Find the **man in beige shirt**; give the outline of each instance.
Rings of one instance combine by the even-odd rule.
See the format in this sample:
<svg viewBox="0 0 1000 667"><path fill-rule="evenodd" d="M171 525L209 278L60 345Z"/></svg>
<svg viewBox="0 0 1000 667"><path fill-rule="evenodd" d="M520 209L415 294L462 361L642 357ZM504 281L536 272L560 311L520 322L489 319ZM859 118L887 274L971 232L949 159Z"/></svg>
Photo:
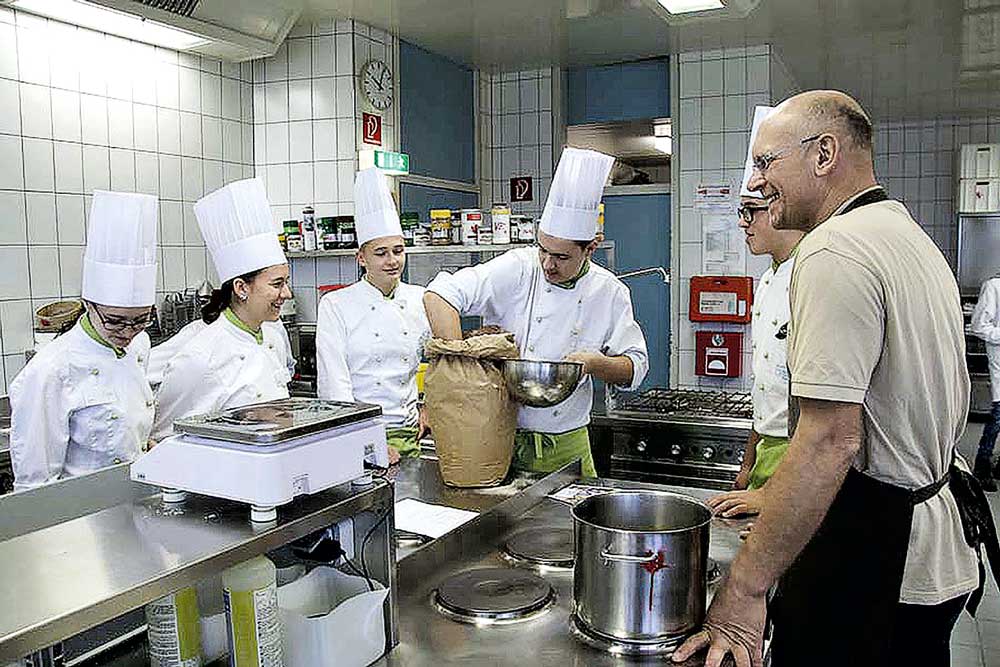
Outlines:
<svg viewBox="0 0 1000 667"><path fill-rule="evenodd" d="M760 517L710 608L704 631L692 637L674 656L679 661L709 645L707 664L715 667L731 652L739 665L760 664L767 592L778 584L767 610L773 629L770 651L774 667L809 665L949 665L949 637L964 604L980 582L976 551L966 542L953 485L964 508L982 511L971 499L968 476L951 466L957 442L965 426L970 384L964 361L963 321L956 282L944 257L900 203L888 199L874 177L870 120L855 100L837 91L813 91L785 100L762 125L753 146L754 174L749 187L765 195L774 227L809 231L800 244L792 278L789 360L793 396L799 401L799 418L787 454L769 483Z"/></svg>

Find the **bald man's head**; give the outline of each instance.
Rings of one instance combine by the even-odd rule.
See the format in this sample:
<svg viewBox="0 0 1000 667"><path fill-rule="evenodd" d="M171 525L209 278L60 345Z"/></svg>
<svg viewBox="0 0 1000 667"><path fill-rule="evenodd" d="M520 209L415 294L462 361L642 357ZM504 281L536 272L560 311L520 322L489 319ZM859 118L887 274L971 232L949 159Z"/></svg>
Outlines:
<svg viewBox="0 0 1000 667"><path fill-rule="evenodd" d="M872 123L866 112L856 100L843 92L831 90L818 90L804 93L791 97L778 106L776 112L787 112L801 121L803 129L810 135L822 132L836 132L848 140L852 148L870 153L872 148Z"/></svg>

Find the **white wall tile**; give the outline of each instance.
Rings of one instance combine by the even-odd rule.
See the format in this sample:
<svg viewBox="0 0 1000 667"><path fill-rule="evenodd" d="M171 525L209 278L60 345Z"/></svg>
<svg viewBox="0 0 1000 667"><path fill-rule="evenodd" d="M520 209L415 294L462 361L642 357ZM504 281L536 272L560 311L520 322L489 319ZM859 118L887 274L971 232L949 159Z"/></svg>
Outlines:
<svg viewBox="0 0 1000 667"><path fill-rule="evenodd" d="M271 122L288 121L288 84L284 82L279 83L269 83L264 86L265 96L265 113L263 117L258 120L262 121Z"/></svg>
<svg viewBox="0 0 1000 667"><path fill-rule="evenodd" d="M287 55L287 43L283 43L278 49L272 57L265 59L265 81L269 82L287 79L288 74Z"/></svg>
<svg viewBox="0 0 1000 667"><path fill-rule="evenodd" d="M158 157L155 153L147 152L136 152L135 157L136 191L148 194L157 195L159 191Z"/></svg>
<svg viewBox="0 0 1000 667"><path fill-rule="evenodd" d="M336 74L336 63L335 40L334 36L330 35L315 37L310 42L312 53L311 58L312 76L316 77L323 76L332 76Z"/></svg>
<svg viewBox="0 0 1000 667"><path fill-rule="evenodd" d="M14 26L8 24L0 23L0 77L14 80L18 78L17 53L17 47L16 32Z"/></svg>
<svg viewBox="0 0 1000 667"><path fill-rule="evenodd" d="M26 225L25 194L19 191L0 191L0 220L5 221L0 226L0 245L26 244Z"/></svg>
<svg viewBox="0 0 1000 667"><path fill-rule="evenodd" d="M44 86L22 83L20 87L21 125L23 135L40 138L52 138L52 118L50 89Z"/></svg>
<svg viewBox="0 0 1000 667"><path fill-rule="evenodd" d="M354 116L355 101L354 88L354 79L351 77L336 77L336 116L339 118L349 118Z"/></svg>
<svg viewBox="0 0 1000 667"><path fill-rule="evenodd" d="M727 95L724 99L723 103L724 111L724 129L728 131L749 131L750 123L748 120L746 98L744 95Z"/></svg>
<svg viewBox="0 0 1000 667"><path fill-rule="evenodd" d="M289 146L288 123L271 123L265 126L265 134L267 163L272 164L289 162Z"/></svg>
<svg viewBox="0 0 1000 667"><path fill-rule="evenodd" d="M79 96L77 92L52 89L52 109L53 139L79 142L81 138L81 113Z"/></svg>
<svg viewBox="0 0 1000 667"><path fill-rule="evenodd" d="M47 31L41 30L30 30L17 28L17 51L20 79L25 82L35 83L48 86L50 82L49 63L49 55Z"/></svg>
<svg viewBox="0 0 1000 667"><path fill-rule="evenodd" d="M700 97L702 88L701 65L700 61L692 62L680 63L679 68L679 94L681 98Z"/></svg>
<svg viewBox="0 0 1000 667"><path fill-rule="evenodd" d="M91 144L108 145L109 141L107 98L86 94L81 94L80 99L81 129L82 142Z"/></svg>
<svg viewBox="0 0 1000 667"><path fill-rule="evenodd" d="M355 175L354 162L343 160L338 162L338 196L341 201L345 201L350 200L353 204L353 187Z"/></svg>
<svg viewBox="0 0 1000 667"><path fill-rule="evenodd" d="M134 141L132 103L125 101L113 99L108 99L108 106L109 143L112 147L121 148L134 148Z"/></svg>
<svg viewBox="0 0 1000 667"><path fill-rule="evenodd" d="M189 202L195 202L204 195L204 189L202 163L201 159L184 157L181 162L182 190L182 196L184 201Z"/></svg>
<svg viewBox="0 0 1000 667"><path fill-rule="evenodd" d="M204 160L202 164L203 172L203 191L208 194L220 188L224 185L223 177L223 162L215 160Z"/></svg>
<svg viewBox="0 0 1000 667"><path fill-rule="evenodd" d="M0 133L15 134L21 134L21 129L19 91L19 86L17 82L12 80L0 79Z"/></svg>
<svg viewBox="0 0 1000 667"><path fill-rule="evenodd" d="M770 83L769 79L770 61L768 57L764 56L755 56L747 59L746 67L747 71L747 76L746 91L751 93L768 92Z"/></svg>
<svg viewBox="0 0 1000 667"><path fill-rule="evenodd" d="M312 118L312 97L311 82L307 80L288 81L288 120L306 120Z"/></svg>
<svg viewBox="0 0 1000 667"><path fill-rule="evenodd" d="M312 129L313 145L313 158L316 160L329 160L336 159L337 155L337 125L336 121L330 120L313 121Z"/></svg>
<svg viewBox="0 0 1000 667"><path fill-rule="evenodd" d="M184 255L185 281L186 286L197 286L208 279L206 250L203 248L194 248L188 247L183 250Z"/></svg>
<svg viewBox="0 0 1000 667"><path fill-rule="evenodd" d="M724 93L723 84L723 60L702 61L702 94L710 96L717 95L721 95Z"/></svg>
<svg viewBox="0 0 1000 667"><path fill-rule="evenodd" d="M203 149L204 157L210 159L221 160L223 156L222 133L221 120L218 118L203 116L202 121Z"/></svg>
<svg viewBox="0 0 1000 667"><path fill-rule="evenodd" d="M83 161L81 144L61 142L54 142L55 188L57 192L83 194Z"/></svg>
<svg viewBox="0 0 1000 667"><path fill-rule="evenodd" d="M110 153L111 183L111 190L135 191L136 187L135 166L134 152L127 149L121 149L111 148Z"/></svg>
<svg viewBox="0 0 1000 667"><path fill-rule="evenodd" d="M355 143L355 129L353 120L337 120L337 133L338 155L338 159L354 159Z"/></svg>
<svg viewBox="0 0 1000 667"><path fill-rule="evenodd" d="M179 108L184 111L191 112L201 112L201 74L200 72L182 67L178 69L179 85Z"/></svg>
<svg viewBox="0 0 1000 667"><path fill-rule="evenodd" d="M201 235L197 220L193 210L193 204L189 203L185 203L182 207L183 227L184 244L187 246L195 246L204 245L204 241ZM198 173L200 179L200 169Z"/></svg>
<svg viewBox="0 0 1000 667"><path fill-rule="evenodd" d="M54 194L29 192L24 194L25 210L25 215L27 223L27 242L34 245L56 245L58 241L56 214L56 202Z"/></svg>
<svg viewBox="0 0 1000 667"><path fill-rule="evenodd" d="M180 135L180 116L178 112L172 109L167 109L161 108L156 110L156 129L158 150L163 153L176 154L180 154L181 150Z"/></svg>
<svg viewBox="0 0 1000 667"><path fill-rule="evenodd" d="M84 190L89 193L96 189L110 189L110 155L108 147L88 146L84 145L83 150L84 176Z"/></svg>
<svg viewBox="0 0 1000 667"><path fill-rule="evenodd" d="M313 148L312 121L298 121L289 123L289 151L290 161L298 162L313 161Z"/></svg>
<svg viewBox="0 0 1000 667"><path fill-rule="evenodd" d="M724 60L724 87L726 95L743 95L746 91L747 76L746 67L746 59L742 57L737 57Z"/></svg>
<svg viewBox="0 0 1000 667"><path fill-rule="evenodd" d="M107 94L106 74L104 64L105 35L88 30L78 30L77 41L78 56L80 60L80 91L87 93L103 96Z"/></svg>
<svg viewBox="0 0 1000 667"><path fill-rule="evenodd" d="M353 74L354 70L353 61L353 40L351 35L347 34L339 34L335 37L336 43L336 71L337 75L344 75Z"/></svg>
<svg viewBox="0 0 1000 667"><path fill-rule="evenodd" d="M273 204L282 205L291 203L290 198L289 168L287 164L281 165L269 165L265 169L266 188L269 200Z"/></svg>
<svg viewBox="0 0 1000 667"><path fill-rule="evenodd" d="M723 128L723 97L707 97L702 99L702 132L720 132Z"/></svg>
<svg viewBox="0 0 1000 667"><path fill-rule="evenodd" d="M242 154L242 125L238 121L228 120L222 120L223 159L230 162L241 162L243 157Z"/></svg>
<svg viewBox="0 0 1000 667"><path fill-rule="evenodd" d="M677 127L678 135L691 134L695 134L701 132L701 103L699 99L681 99Z"/></svg>
<svg viewBox="0 0 1000 667"><path fill-rule="evenodd" d="M4 352L11 353L23 352L33 347L33 313L30 300L24 299L12 301L0 302L0 327L2 327Z"/></svg>
<svg viewBox="0 0 1000 667"><path fill-rule="evenodd" d="M180 125L181 155L188 157L201 157L203 153L201 115L183 112L180 115Z"/></svg>
<svg viewBox="0 0 1000 667"><path fill-rule="evenodd" d="M30 292L33 298L51 298L60 296L60 280L58 264L58 249L54 246L42 246L38 247L29 247L28 252L29 260ZM25 292L19 296L24 296Z"/></svg>
<svg viewBox="0 0 1000 667"><path fill-rule="evenodd" d="M52 142L48 140L24 138L23 142L24 180L24 186L26 190L54 191L54 163Z"/></svg>
<svg viewBox="0 0 1000 667"><path fill-rule="evenodd" d="M28 263L27 246L7 246L0 248L0 266L4 266L4 270L0 272L0 299L9 299L20 298L29 293Z"/></svg>
<svg viewBox="0 0 1000 667"><path fill-rule="evenodd" d="M241 118L241 90L240 83L234 79L224 78L221 81L222 96L221 101L221 117L238 122Z"/></svg>
<svg viewBox="0 0 1000 667"><path fill-rule="evenodd" d="M161 203L165 199L178 200L182 200L181 173L181 160L178 156L162 155L158 155L158 166L159 182L158 193L161 199Z"/></svg>
<svg viewBox="0 0 1000 667"><path fill-rule="evenodd" d="M290 165L290 200L293 204L300 205L310 204L314 201L313 190L313 166L311 162L306 163L297 163Z"/></svg>
<svg viewBox="0 0 1000 667"><path fill-rule="evenodd" d="M135 148L139 150L150 151L156 152L158 147L157 136L157 111L155 107L142 104L135 104L133 108L134 120L134 138Z"/></svg>
<svg viewBox="0 0 1000 667"><path fill-rule="evenodd" d="M162 277L163 275L162 289L169 291L181 291L187 287L186 283L184 253L184 248L172 247L161 248Z"/></svg>
<svg viewBox="0 0 1000 667"><path fill-rule="evenodd" d="M84 248L79 246L61 246L58 253L61 296L65 298L79 297L82 290L82 271Z"/></svg>
<svg viewBox="0 0 1000 667"><path fill-rule="evenodd" d="M201 75L201 112L206 115L217 116L221 116L221 77L215 74L203 73Z"/></svg>
<svg viewBox="0 0 1000 667"><path fill-rule="evenodd" d="M160 246L173 245L183 245L184 240L183 227L183 206L182 202L159 200L159 235L158 242Z"/></svg>
<svg viewBox="0 0 1000 667"><path fill-rule="evenodd" d="M312 74L312 39L292 39L287 41L288 49L288 79L308 79Z"/></svg>
<svg viewBox="0 0 1000 667"><path fill-rule="evenodd" d="M317 78L312 80L312 119L331 119L337 117L337 108L336 104L337 96L336 78L332 77L326 78Z"/></svg>
<svg viewBox="0 0 1000 667"><path fill-rule="evenodd" d="M337 163L332 161L318 161L314 163L314 199L318 202L332 202L338 200L338 178Z"/></svg>

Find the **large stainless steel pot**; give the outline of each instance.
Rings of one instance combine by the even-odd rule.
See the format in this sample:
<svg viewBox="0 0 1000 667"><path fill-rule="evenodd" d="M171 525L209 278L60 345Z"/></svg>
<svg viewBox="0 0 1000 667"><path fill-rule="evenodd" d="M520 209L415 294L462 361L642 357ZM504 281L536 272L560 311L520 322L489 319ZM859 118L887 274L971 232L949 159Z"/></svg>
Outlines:
<svg viewBox="0 0 1000 667"><path fill-rule="evenodd" d="M706 607L706 581L711 511L704 503L685 495L654 491L625 491L594 496L579 503L572 510L575 535L574 593L576 617L594 632L614 640L629 642L663 642L689 634L703 624Z"/></svg>

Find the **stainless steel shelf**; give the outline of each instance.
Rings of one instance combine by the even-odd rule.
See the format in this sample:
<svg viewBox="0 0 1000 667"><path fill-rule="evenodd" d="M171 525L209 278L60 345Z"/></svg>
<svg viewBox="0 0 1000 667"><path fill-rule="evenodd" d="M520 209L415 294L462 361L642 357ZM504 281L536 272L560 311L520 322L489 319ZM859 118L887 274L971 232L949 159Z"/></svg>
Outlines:
<svg viewBox="0 0 1000 667"><path fill-rule="evenodd" d="M530 247L530 244L507 244L495 245L477 245L473 246L459 245L435 246L411 246L406 248L406 254L464 254L482 252L499 253L518 248ZM354 256L357 252L356 248L350 249L324 250L304 252L286 252L288 259ZM615 245L614 241L604 241L598 245L598 249L605 250L614 250Z"/></svg>

